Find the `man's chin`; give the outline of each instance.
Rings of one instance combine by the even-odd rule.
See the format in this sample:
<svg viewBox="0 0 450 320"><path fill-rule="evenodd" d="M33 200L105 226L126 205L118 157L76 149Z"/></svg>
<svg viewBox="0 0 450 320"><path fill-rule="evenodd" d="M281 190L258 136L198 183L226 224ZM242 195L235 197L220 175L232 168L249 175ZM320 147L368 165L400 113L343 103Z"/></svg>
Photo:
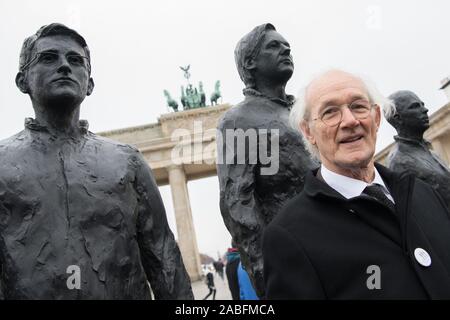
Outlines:
<svg viewBox="0 0 450 320"><path fill-rule="evenodd" d="M294 69L293 65L285 64L280 67L281 70L280 71L281 76L286 82L292 77Z"/></svg>
<svg viewBox="0 0 450 320"><path fill-rule="evenodd" d="M367 168L371 163L373 158L373 154L369 154L366 152L358 151L354 151L342 156L343 157L337 157L336 159L336 163L340 166L344 168L350 169L355 168Z"/></svg>
<svg viewBox="0 0 450 320"><path fill-rule="evenodd" d="M277 78L281 81L280 82L287 83L294 73L294 66L286 65L281 67L280 68Z"/></svg>
<svg viewBox="0 0 450 320"><path fill-rule="evenodd" d="M55 92L51 95L47 96L47 104L50 106L55 106L60 107L77 105L81 103L84 99L84 97L80 97L80 95L75 93L71 90L60 90L59 92Z"/></svg>

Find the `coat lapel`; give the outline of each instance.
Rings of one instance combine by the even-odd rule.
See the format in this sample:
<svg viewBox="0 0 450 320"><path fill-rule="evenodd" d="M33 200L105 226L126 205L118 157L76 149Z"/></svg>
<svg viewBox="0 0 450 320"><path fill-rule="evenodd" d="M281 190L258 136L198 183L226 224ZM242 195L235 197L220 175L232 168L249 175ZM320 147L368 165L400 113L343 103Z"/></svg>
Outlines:
<svg viewBox="0 0 450 320"><path fill-rule="evenodd" d="M308 195L313 196L322 197L327 201L333 200L340 202L339 207L347 208L352 211L352 214L356 214L361 220L400 246L402 245L399 222L395 215L386 207L377 201L369 197L363 196L347 199L332 188L324 181L320 173L320 170L315 170L311 175L307 176L307 182L305 189Z"/></svg>

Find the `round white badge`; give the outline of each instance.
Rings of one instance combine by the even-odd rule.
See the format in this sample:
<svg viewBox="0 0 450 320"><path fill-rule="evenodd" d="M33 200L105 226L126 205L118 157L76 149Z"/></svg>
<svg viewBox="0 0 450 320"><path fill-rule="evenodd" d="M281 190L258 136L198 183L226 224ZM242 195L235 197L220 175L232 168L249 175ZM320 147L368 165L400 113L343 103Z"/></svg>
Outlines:
<svg viewBox="0 0 450 320"><path fill-rule="evenodd" d="M421 248L416 248L414 252L415 259L416 259L419 264L425 267L429 267L431 264L431 258L427 251Z"/></svg>

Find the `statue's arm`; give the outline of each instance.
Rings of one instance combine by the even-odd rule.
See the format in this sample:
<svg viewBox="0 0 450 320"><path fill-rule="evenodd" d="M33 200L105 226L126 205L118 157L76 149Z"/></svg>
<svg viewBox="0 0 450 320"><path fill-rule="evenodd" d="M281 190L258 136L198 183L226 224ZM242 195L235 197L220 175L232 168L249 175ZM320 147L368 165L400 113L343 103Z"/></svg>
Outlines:
<svg viewBox="0 0 450 320"><path fill-rule="evenodd" d="M168 224L164 207L159 191L151 171L141 154L137 152L137 162L135 188L139 198L138 202L139 208L137 226L137 238L140 249L142 263L156 299L194 299L193 295L190 280L183 263L180 251Z"/></svg>
<svg viewBox="0 0 450 320"><path fill-rule="evenodd" d="M264 292L264 285L262 275L263 264L262 255L262 234L264 226L262 219L262 214L255 188L255 178L254 171L257 165L227 165L226 171L227 175L220 178L226 181L221 182L220 201L221 212L226 226L235 241L238 245L242 261L259 296L262 296Z"/></svg>
<svg viewBox="0 0 450 320"><path fill-rule="evenodd" d="M239 248L241 259L247 270L258 295L262 296L264 284L262 277L262 233L264 226L263 215L256 192L256 176L259 169L259 165L253 161L249 161L249 152L245 152L245 164L238 164L238 154L235 143L234 156L227 159L227 148L224 142L221 146L219 140L217 148L222 150L221 159L222 164L218 164L218 174L220 185L220 208L223 219L226 226ZM226 128L233 128L233 121L222 121L219 128L226 143Z"/></svg>

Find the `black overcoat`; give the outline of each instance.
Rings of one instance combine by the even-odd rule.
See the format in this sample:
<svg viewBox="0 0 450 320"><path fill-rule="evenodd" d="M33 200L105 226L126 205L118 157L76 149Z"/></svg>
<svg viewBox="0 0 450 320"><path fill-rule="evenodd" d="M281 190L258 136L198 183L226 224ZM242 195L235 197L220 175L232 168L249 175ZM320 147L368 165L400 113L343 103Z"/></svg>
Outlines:
<svg viewBox="0 0 450 320"><path fill-rule="evenodd" d="M304 191L292 199L266 229L263 240L264 274L266 289L266 298L271 299L450 299L450 220L448 210L442 198L427 184L409 174L397 174L376 163L378 170L395 201L395 213L374 199L367 196L362 196L346 199L324 182L316 177L317 170L309 173L306 178ZM415 254L417 248L425 249L431 259L431 266L422 266ZM374 287L374 276L378 277L378 287Z"/></svg>

